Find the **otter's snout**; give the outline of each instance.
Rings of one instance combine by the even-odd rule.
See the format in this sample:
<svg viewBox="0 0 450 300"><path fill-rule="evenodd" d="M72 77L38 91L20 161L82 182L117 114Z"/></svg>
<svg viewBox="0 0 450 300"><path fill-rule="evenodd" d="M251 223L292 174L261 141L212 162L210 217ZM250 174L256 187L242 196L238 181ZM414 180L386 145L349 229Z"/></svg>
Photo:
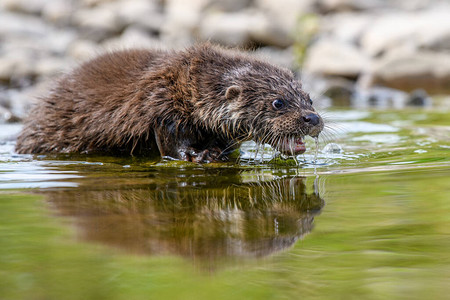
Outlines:
<svg viewBox="0 0 450 300"><path fill-rule="evenodd" d="M313 126L315 126L319 124L320 122L320 118L317 114L311 113L303 117L304 122L308 123Z"/></svg>
<svg viewBox="0 0 450 300"><path fill-rule="evenodd" d="M316 113L314 112L307 112L306 114L302 116L302 120L305 125L307 129L307 134L313 137L317 137L320 133L322 130L324 126L322 118Z"/></svg>

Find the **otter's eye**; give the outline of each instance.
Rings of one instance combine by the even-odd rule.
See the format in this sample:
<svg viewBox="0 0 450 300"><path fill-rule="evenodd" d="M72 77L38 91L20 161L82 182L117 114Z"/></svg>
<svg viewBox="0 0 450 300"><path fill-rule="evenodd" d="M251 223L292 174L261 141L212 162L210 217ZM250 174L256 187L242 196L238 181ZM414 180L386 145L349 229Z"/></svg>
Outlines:
<svg viewBox="0 0 450 300"><path fill-rule="evenodd" d="M272 104L273 107L278 110L282 109L285 105L284 101L279 99L277 99L273 101Z"/></svg>
<svg viewBox="0 0 450 300"><path fill-rule="evenodd" d="M313 103L312 99L308 96L308 100L310 105L314 104Z"/></svg>

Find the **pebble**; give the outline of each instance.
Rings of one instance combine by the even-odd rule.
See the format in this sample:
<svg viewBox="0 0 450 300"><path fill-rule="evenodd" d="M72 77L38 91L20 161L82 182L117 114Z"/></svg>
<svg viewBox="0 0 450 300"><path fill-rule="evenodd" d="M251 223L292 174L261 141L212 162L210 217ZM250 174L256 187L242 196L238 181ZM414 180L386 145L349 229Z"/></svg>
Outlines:
<svg viewBox="0 0 450 300"><path fill-rule="evenodd" d="M369 64L368 57L356 46L348 43L344 43L336 39L330 39L320 39L309 48L304 64L304 68L306 72L314 73L331 76L339 76L356 79L361 73L365 72Z"/></svg>
<svg viewBox="0 0 450 300"><path fill-rule="evenodd" d="M312 89L310 93L335 105L392 105L399 108L405 105L426 106L431 104L430 93L450 93L450 2L439 0L391 1L375 0L360 1L356 0L225 0L164 0L1 0L0 5L0 109L1 122L21 118L29 108L38 86L45 81L49 82L74 65L110 49L137 47L154 47L164 49L179 49L196 42L208 40L225 45L253 49L252 54L299 73L299 62L303 61L301 77L322 78L329 84L327 93ZM300 20L314 20L312 29L298 28L308 25ZM423 92L407 93L419 89Z"/></svg>

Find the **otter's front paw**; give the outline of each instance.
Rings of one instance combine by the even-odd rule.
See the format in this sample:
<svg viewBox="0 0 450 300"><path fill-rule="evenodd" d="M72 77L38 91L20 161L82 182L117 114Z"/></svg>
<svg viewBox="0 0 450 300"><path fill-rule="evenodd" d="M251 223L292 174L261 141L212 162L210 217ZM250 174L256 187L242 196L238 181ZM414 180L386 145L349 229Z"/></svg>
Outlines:
<svg viewBox="0 0 450 300"><path fill-rule="evenodd" d="M200 151L196 151L198 150L191 148L187 148L189 149L184 149L179 152L180 153L180 157L182 160L189 161L196 163L210 163L216 161L226 161L226 157L221 156L221 151L218 149L207 149Z"/></svg>

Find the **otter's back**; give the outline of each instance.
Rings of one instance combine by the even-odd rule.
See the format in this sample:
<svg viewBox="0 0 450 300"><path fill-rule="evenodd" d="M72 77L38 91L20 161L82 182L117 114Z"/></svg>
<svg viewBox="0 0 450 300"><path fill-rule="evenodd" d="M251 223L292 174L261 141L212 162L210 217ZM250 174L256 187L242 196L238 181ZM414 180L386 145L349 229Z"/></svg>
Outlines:
<svg viewBox="0 0 450 300"><path fill-rule="evenodd" d="M114 110L135 93L140 79L147 70L151 69L154 64L158 64L166 56L164 52L144 50L126 50L107 53L85 63L61 79L49 95L41 100L31 112L22 132L17 141L16 152L22 153L77 152L92 149L104 142L98 136L98 132L104 132L111 129L110 119Z"/></svg>

